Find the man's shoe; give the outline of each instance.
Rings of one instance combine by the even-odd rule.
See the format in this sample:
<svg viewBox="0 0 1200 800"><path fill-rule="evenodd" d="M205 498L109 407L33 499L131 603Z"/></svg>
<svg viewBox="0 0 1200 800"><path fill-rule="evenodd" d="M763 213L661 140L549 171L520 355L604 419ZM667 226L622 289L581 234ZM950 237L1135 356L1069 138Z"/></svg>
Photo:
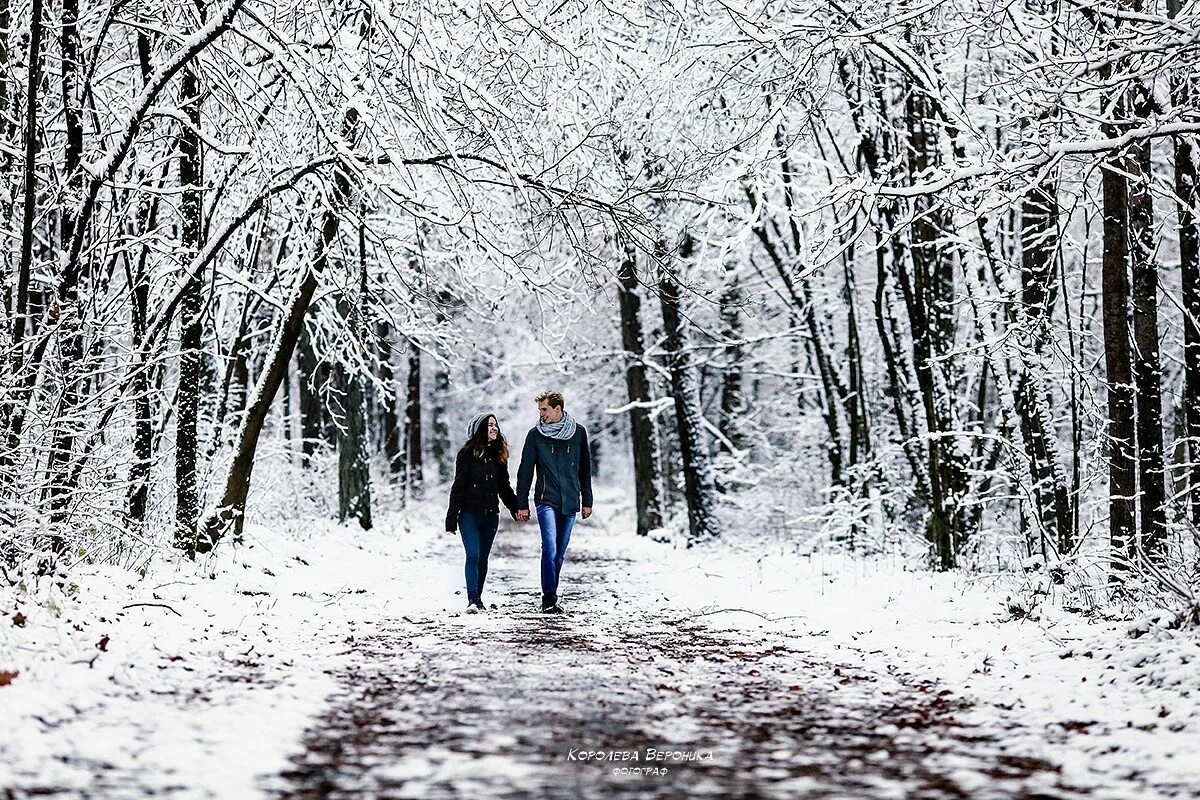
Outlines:
<svg viewBox="0 0 1200 800"><path fill-rule="evenodd" d="M466 613L470 614L474 614L479 613L480 609L474 604L470 604L466 609Z"/></svg>
<svg viewBox="0 0 1200 800"><path fill-rule="evenodd" d="M564 612L562 608L556 603L549 606L544 606L541 613L550 614L563 614Z"/></svg>
<svg viewBox="0 0 1200 800"><path fill-rule="evenodd" d="M487 606L481 602L476 605L477 611L480 613L485 613L487 610Z"/></svg>

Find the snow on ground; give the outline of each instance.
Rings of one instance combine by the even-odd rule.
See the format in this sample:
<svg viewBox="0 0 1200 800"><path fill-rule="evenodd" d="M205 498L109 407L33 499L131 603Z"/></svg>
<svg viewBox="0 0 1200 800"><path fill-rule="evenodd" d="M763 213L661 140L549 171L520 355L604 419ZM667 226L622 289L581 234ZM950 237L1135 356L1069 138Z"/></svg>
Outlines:
<svg viewBox="0 0 1200 800"><path fill-rule="evenodd" d="M402 636L424 621L452 619L464 604L457 539L439 532L442 508L432 500L415 511L381 519L375 531L359 532L324 522L250 528L244 546L223 546L196 565L163 552L143 574L111 566L79 567L64 581L52 576L0 592L0 673L18 673L0 688L0 785L19 797L42 790L85 796L253 797L280 791L273 777L292 769L348 670L366 667L362 642L387 628ZM1197 634L1153 627L1138 639L1128 637L1129 623L1097 622L1047 606L1035 618L1013 619L1006 600L1018 587L1013 577L976 578L911 571L898 563L788 555L778 542L733 541L685 551L635 538L627 533L628 504L618 492L600 492L596 516L576 529L577 552L630 559L604 573L609 597L637 600L636 614L732 642L787 643L770 660L785 670L821 672L822 685L838 683L821 665L844 665L927 692L929 686L953 699L956 723L1002 740L1006 751L1054 763L1063 783L1100 797L1195 796L1200 782L1200 670L1196 670ZM511 587L503 615L536 602L536 575L505 575L501 559L492 565L494 585ZM602 623L583 606L569 618L589 635L591 668L604 670L607 657L631 657L594 632ZM939 760L961 792L992 780L960 747ZM473 647L485 646L488 635L515 636L502 617L476 623L468 632ZM478 755L518 782L531 766L490 751ZM380 774L396 776L437 752L402 753ZM430 629L413 657L445 652L434 647L445 631ZM536 538L536 527L506 523L500 536ZM597 599L599 614L632 613Z"/></svg>
<svg viewBox="0 0 1200 800"><path fill-rule="evenodd" d="M713 624L739 628L761 624L764 630L802 636L808 652L844 659L875 672L902 671L931 679L973 704L958 720L988 730L1010 731L1006 740L1013 749L1061 764L1066 783L1100 789L1116 780L1148 775L1166 793L1196 796L1200 778L1200 668L1200 635L1157 628L1137 640L1129 637L1130 623L1094 621L1049 606L1039 609L1040 619L1015 619L1008 609L1008 597L1019 596L1018 581L1013 577L985 580L959 575L908 571L901 566L833 557L808 561L725 551L717 561L704 552L686 551L657 555L660 574L676 576L672 601L708 612Z"/></svg>
<svg viewBox="0 0 1200 800"><path fill-rule="evenodd" d="M170 552L154 560L145 575L105 565L76 569L60 590L53 578L43 577L33 586L0 589L0 670L19 673L0 693L6 725L0 728L0 788L87 787L98 781L127 793L185 787L204 797L252 796L257 774L281 767L307 722L321 709L335 682L327 673L349 649L346 641L384 615L422 602L411 574L429 537L413 531L355 532L325 522L274 530L251 528L242 547L222 546L195 565Z"/></svg>

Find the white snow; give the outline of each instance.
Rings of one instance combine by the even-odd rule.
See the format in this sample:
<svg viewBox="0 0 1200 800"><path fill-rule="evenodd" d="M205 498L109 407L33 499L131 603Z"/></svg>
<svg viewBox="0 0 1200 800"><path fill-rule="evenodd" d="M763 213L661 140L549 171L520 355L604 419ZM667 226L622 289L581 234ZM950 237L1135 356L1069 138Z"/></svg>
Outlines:
<svg viewBox="0 0 1200 800"><path fill-rule="evenodd" d="M19 672L0 692L0 786L20 790L123 786L127 794L184 787L194 797L249 797L267 793L303 751L302 736L338 688L334 674L358 657L352 645L391 621L451 620L458 630L484 636L510 629L503 614L452 617L463 605L458 537L440 532L441 505L432 500L404 516L386 517L369 533L322 522L250 528L243 546L223 546L195 565L166 552L154 559L145 574L109 565L77 568L64 580L48 577L0 591L0 672ZM571 615L600 648L579 653L613 683L614 700L653 663L605 663L603 637L619 635L631 612L658 619L686 619L738 647L784 645L804 655L792 668L803 677L808 663L846 664L879 680L842 685L834 673L815 671L795 691L829 691L848 710L885 702L905 686L966 702L955 721L991 738L1006 754L1048 760L1062 771L1031 775L1024 788L1091 787L1094 797L1187 796L1200 781L1198 635L1150 625L1138 639L1128 636L1129 623L1092 620L1045 605L1038 620L1013 620L1006 603L1016 579L913 572L900 563L830 557L805 559L755 542L756 553L728 541L684 551L627 534L622 496L604 490L592 521L578 524L572 549L631 561L608 591L615 598ZM464 760L442 747L406 753L371 774L375 781L404 777L403 792L419 797L421 785L476 785L481 796L505 781L522 782L536 765L520 758L514 741L490 743L502 752ZM683 742L698 734L703 724L667 697L646 711L659 735ZM973 761L949 750L929 756L964 791L982 792L992 779ZM711 688L701 665L670 680L686 695ZM902 745L920 734L887 721L873 730ZM861 761L884 764L892 757L887 747L869 751ZM784 747L767 758L785 768L795 756ZM534 536L534 529L509 527L500 536ZM792 792L804 792L807 779L788 781ZM537 576L512 576L535 590ZM490 566L493 577L507 568L501 559ZM464 644L463 661L478 655Z"/></svg>

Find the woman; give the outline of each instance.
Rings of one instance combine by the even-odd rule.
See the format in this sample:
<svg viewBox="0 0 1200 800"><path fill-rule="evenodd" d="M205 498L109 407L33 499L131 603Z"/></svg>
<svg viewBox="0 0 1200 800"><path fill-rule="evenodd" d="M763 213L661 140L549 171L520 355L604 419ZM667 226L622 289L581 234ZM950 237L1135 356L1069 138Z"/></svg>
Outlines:
<svg viewBox="0 0 1200 800"><path fill-rule="evenodd" d="M501 433L495 415L481 413L470 421L467 440L458 453L446 520L446 532L460 531L466 554L465 572L468 600L467 613L478 613L486 610L482 594L488 566L488 557L498 528L500 499L515 518L517 512L515 495L508 472L509 445Z"/></svg>

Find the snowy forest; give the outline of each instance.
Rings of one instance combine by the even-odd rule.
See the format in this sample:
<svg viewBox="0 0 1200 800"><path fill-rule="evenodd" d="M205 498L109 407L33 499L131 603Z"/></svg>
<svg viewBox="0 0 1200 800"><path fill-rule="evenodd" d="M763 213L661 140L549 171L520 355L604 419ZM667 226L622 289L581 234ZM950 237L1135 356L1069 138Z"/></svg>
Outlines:
<svg viewBox="0 0 1200 800"><path fill-rule="evenodd" d="M539 390L559 390L590 438L598 521L638 559L763 578L764 563L834 574L893 568L941 587L985 585L1006 624L1112 625L1114 653L1138 640L1137 668L1178 651L1193 673L1200 599L1200 7L1189 0L923 0L471 1L349 0L296 5L263 0L0 0L0 604L0 700L33 720L55 689L12 699L66 668L62 639L86 628L86 671L108 656L108 632L98 647L100 595L175 614L191 603L134 583L214 579L235 602L260 602L276 589L225 583L219 563L269 576L360 545L398 554L423 525L458 581L461 553L438 524L471 416L491 411L517 454ZM1200 714L1174 667L1129 690L1167 692L1147 704L1191 721L1172 732L1194 753ZM1194 783L1112 768L1111 797L1193 797ZM12 797L46 787L47 766L12 736L0 750L32 772L0 774ZM773 611L731 591L729 603L780 626L813 598L775 593ZM1057 670L1097 651L1060 636L1046 657ZM1025 766L992 796L1021 797L1050 770ZM465 784L438 765L424 797L459 797ZM763 771L764 796L811 796ZM730 776L683 766L671 780L686 781ZM645 743L577 741L591 752ZM932 599L904 612L933 624ZM534 534L503 519L500 539ZM844 760L824 777L846 790ZM297 581L290 604L318 591Z"/></svg>

